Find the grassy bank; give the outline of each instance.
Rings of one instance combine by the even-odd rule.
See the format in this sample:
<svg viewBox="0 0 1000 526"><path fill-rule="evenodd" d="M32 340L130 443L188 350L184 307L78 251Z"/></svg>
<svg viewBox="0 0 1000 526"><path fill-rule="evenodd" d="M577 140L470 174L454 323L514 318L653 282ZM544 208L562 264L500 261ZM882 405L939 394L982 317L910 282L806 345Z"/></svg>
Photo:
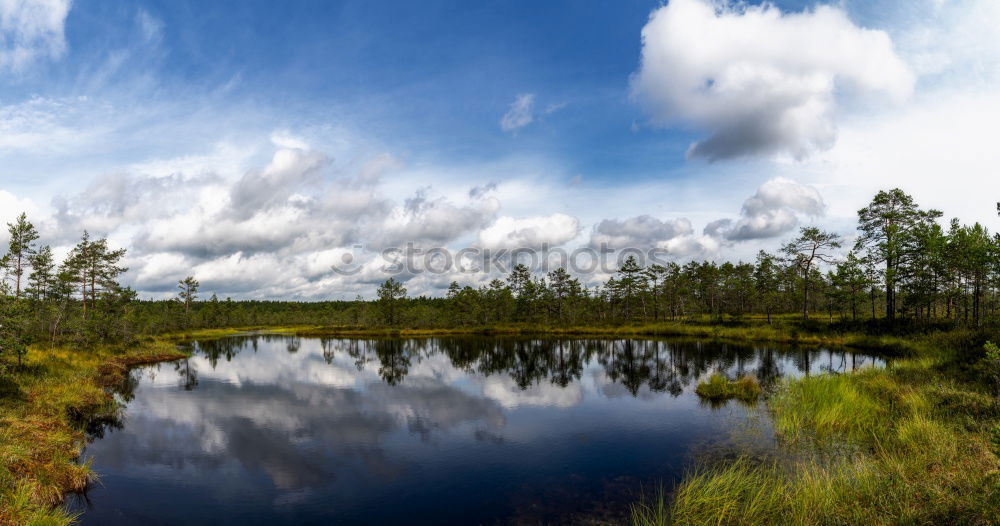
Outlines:
<svg viewBox="0 0 1000 526"><path fill-rule="evenodd" d="M798 318L778 319L771 323L756 319L746 319L721 323L706 320L680 321L625 325L559 326L528 324L477 326L446 328L361 327L353 326L308 326L271 329L271 332L288 332L304 336L331 337L432 337L470 335L562 336L569 337L684 337L738 343L746 342L844 346L876 350L898 354L907 354L911 348L912 339L908 335L888 334L873 334L862 327L844 328L817 320L804 325Z"/></svg>
<svg viewBox="0 0 1000 526"><path fill-rule="evenodd" d="M897 361L885 369L871 369L849 374L829 374L786 381L767 401L781 445L777 460L743 459L693 472L678 486L669 505L659 502L635 506L633 524L655 524L793 524L816 525L851 524L997 524L1000 509L1000 400L977 372L975 349L934 349L928 344L936 338L923 338L910 343L921 356Z"/></svg>
<svg viewBox="0 0 1000 526"><path fill-rule="evenodd" d="M12 368L0 377L0 525L62 525L71 523L71 517L55 506L67 492L83 489L93 477L88 465L77 463L85 438L84 421L88 415L107 415L118 409L108 388L120 382L132 366L184 357L169 340L151 340L133 349L115 350L105 347L85 350L62 348L51 349L34 347L29 350L22 368Z"/></svg>

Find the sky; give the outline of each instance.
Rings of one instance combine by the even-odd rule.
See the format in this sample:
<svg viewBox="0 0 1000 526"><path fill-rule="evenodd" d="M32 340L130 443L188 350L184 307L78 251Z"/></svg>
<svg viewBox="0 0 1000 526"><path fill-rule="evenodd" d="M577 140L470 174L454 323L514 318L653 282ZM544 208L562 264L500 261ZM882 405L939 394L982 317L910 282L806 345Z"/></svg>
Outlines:
<svg viewBox="0 0 1000 526"><path fill-rule="evenodd" d="M838 232L851 245L857 211L880 189L902 187L921 205L997 230L1000 152L995 143L1000 105L1000 4L994 0L845 0L837 2L731 2L726 0L489 2L401 1L204 1L0 0L0 222L26 212L58 255L65 255L84 230L128 251L124 281L149 299L172 296L178 280L194 274L205 293L223 297L315 300L369 297L387 275L384 251L395 247L492 250L547 247L660 250L666 259L749 260L761 249L774 250L804 225ZM455 267L437 272L410 270L396 275L412 294L440 295L452 280L475 287L504 272L464 272ZM608 275L600 270L580 275L590 285Z"/></svg>

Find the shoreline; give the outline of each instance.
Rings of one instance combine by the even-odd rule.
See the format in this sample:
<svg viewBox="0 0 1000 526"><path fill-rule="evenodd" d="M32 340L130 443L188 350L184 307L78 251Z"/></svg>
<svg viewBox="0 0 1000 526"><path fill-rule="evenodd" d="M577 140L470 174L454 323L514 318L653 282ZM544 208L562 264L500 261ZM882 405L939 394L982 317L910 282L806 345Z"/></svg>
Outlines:
<svg viewBox="0 0 1000 526"><path fill-rule="evenodd" d="M83 490L95 479L87 462L79 462L88 437L74 416L97 417L115 410L113 389L134 367L183 359L189 355L178 349L177 344L185 341L215 339L246 334L288 334L306 337L378 337L518 336L585 337L617 338L626 337L682 337L744 343L773 343L797 345L832 345L881 351L914 356L930 353L936 343L932 337L871 336L859 333L802 332L786 324L732 326L704 323L663 323L617 327L555 327L531 326L466 327L453 329L395 329L336 326L262 326L182 331L158 336L123 352L102 346L83 351L66 348L45 349L31 348L25 370L12 383L22 396L4 395L0 422L9 424L0 437L0 451L4 452L4 464L0 466L0 481L6 486L0 498L0 525L21 524L44 518L52 524L73 524L73 518L59 505L69 493ZM960 340L965 333L949 330L942 339ZM899 364L904 369L923 359L910 357ZM844 374L844 378L861 378L854 374Z"/></svg>
<svg viewBox="0 0 1000 526"><path fill-rule="evenodd" d="M57 525L72 524L75 520L61 506L68 494L85 490L96 478L87 461L81 462L81 456L87 443L86 431L80 422L110 414L117 410L113 387L125 379L133 367L183 359L189 355L178 350L170 339L155 338L122 352L103 346L81 351L62 347L47 349L32 347L26 356L24 368L9 375L4 386L3 402L0 406L0 450L3 454L0 471L0 525L16 525L40 522Z"/></svg>
<svg viewBox="0 0 1000 526"><path fill-rule="evenodd" d="M621 326L573 326L565 327L530 325L480 326L469 327L423 329L419 328L369 328L350 326L301 326L258 328L263 332L311 337L377 337L394 338L398 337L509 336L588 337L612 338L633 337L683 337L735 343L767 343L816 346L828 345L878 351L890 355L905 355L918 353L915 337L884 335L871 335L860 332L846 332L840 333L802 330L785 324L766 325L762 324L732 325L697 322L666 322L662 323Z"/></svg>

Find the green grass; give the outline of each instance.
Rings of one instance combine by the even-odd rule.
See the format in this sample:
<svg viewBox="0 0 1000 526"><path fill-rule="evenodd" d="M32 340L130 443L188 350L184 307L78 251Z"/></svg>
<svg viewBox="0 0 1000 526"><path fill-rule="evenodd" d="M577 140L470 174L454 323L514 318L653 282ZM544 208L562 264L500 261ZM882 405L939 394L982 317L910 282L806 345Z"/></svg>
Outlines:
<svg viewBox="0 0 1000 526"><path fill-rule="evenodd" d="M119 352L106 347L84 350L63 348L47 349L32 347L27 354L23 368L9 370L0 377L0 503L0 525L63 525L72 523L72 517L56 506L67 492L82 490L93 478L88 464L77 462L86 437L79 416L104 414L117 409L109 387L120 381L131 366L184 357L173 344L163 340L151 340L136 348Z"/></svg>
<svg viewBox="0 0 1000 526"><path fill-rule="evenodd" d="M283 327L251 326L249 327L215 328L205 329L193 329L174 332L162 335L158 339L162 341L199 340L209 340L229 337L246 333L250 333L263 331L270 332L285 332L305 329L308 327Z"/></svg>
<svg viewBox="0 0 1000 526"><path fill-rule="evenodd" d="M707 467L689 474L676 489L670 505L637 504L631 524L737 525L766 524L834 525L839 524L996 524L1000 513L1000 463L997 430L1000 402L976 384L960 382L944 372L949 368L943 359L920 358L903 360L883 370L870 369L851 374L828 374L785 381L768 402L781 447L775 460L741 458L730 463Z"/></svg>
<svg viewBox="0 0 1000 526"><path fill-rule="evenodd" d="M801 328L796 319L776 320L771 324L755 319L747 319L730 324L720 324L701 321L678 321L617 325L565 326L531 324L515 324L437 328L366 327L341 325L333 326L281 327L267 329L273 331L293 333L305 336L332 336L349 337L394 336L412 337L462 335L520 335L623 337L684 337L733 342L761 342L812 345L833 345L875 349L904 353L911 347L909 339L896 336L873 336L855 332L840 332L830 329L828 324L816 321L808 328Z"/></svg>
<svg viewBox="0 0 1000 526"><path fill-rule="evenodd" d="M815 346L843 346L873 350L896 355L912 355L918 351L913 338L906 335L881 334L875 335L859 332L865 328L860 325L850 332L817 318L805 323L796 315L774 316L770 324L761 317L749 316L722 320L711 320L706 317L682 320L645 323L577 326L550 325L530 323L513 323L497 325L421 328L417 327L374 327L343 325L261 326L218 329L202 329L182 331L167 336L176 339L203 339L224 337L247 332L261 332L295 334L301 336L332 337L428 337L475 335L563 336L568 337L678 337L736 343L759 342ZM953 332L966 332L955 331L946 333L949 341Z"/></svg>
<svg viewBox="0 0 1000 526"><path fill-rule="evenodd" d="M723 402L734 399L750 404L754 404L762 393L760 384L754 376L749 375L743 376L736 380L731 380L721 373L714 373L706 380L699 382L696 388L696 394L702 398L714 402Z"/></svg>
<svg viewBox="0 0 1000 526"><path fill-rule="evenodd" d="M664 492L661 486L653 497L647 500L645 496L641 497L639 502L631 507L629 518L630 522L633 526L667 526L669 518L668 509Z"/></svg>

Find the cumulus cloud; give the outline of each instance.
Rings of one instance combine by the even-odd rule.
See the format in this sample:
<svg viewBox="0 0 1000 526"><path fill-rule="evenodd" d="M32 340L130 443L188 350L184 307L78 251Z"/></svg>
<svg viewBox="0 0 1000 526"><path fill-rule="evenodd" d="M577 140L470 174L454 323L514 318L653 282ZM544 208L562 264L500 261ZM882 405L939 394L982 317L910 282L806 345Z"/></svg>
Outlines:
<svg viewBox="0 0 1000 526"><path fill-rule="evenodd" d="M704 0L674 0L653 12L642 32L642 53L640 69L632 78L632 94L646 106L656 124L683 124L708 133L708 137L691 145L688 157L716 160L756 154L788 154L800 158L831 147L836 139L835 105L840 94L879 95L898 102L908 98L914 86L914 75L896 53L887 32L857 27L841 8L822 5L800 13L784 13L768 3L760 6Z"/></svg>
<svg viewBox="0 0 1000 526"><path fill-rule="evenodd" d="M9 239L9 235L5 225L16 220L17 216L22 212L34 217L37 212L38 208L31 200L19 197L7 191L0 189L0 253L4 253Z"/></svg>
<svg viewBox="0 0 1000 526"><path fill-rule="evenodd" d="M491 182L484 185L476 186L470 189L468 193L470 198L477 199L486 196L492 192L495 191L498 185L496 182Z"/></svg>
<svg viewBox="0 0 1000 526"><path fill-rule="evenodd" d="M395 157L385 151L363 165L358 175L358 183L362 185L370 185L377 184L385 173L402 168L402 163Z"/></svg>
<svg viewBox="0 0 1000 526"><path fill-rule="evenodd" d="M375 248L401 247L407 244L433 248L442 246L455 240L462 235L476 230L489 223L500 209L500 202L491 196L475 200L466 204L457 204L443 197L434 198L429 195L429 189L424 188L417 191L415 195L405 200L404 205L393 209L369 243Z"/></svg>
<svg viewBox="0 0 1000 526"><path fill-rule="evenodd" d="M237 218L244 219L268 210L274 206L286 204L290 196L321 169L327 161L326 157L319 153L297 148L284 148L275 152L270 163L262 171L252 170L242 177L231 189L230 206L233 213Z"/></svg>
<svg viewBox="0 0 1000 526"><path fill-rule="evenodd" d="M535 95L530 93L525 93L517 96L501 119L500 124L502 130L506 132L514 132L530 124L534 121L534 111Z"/></svg>
<svg viewBox="0 0 1000 526"><path fill-rule="evenodd" d="M777 177L766 182L757 189L756 193L744 202L739 220L722 219L709 223L704 230L704 234L711 237L735 241L771 238L790 232L799 224L799 217L803 215L815 217L823 215L826 207L821 196L816 188L798 183L783 177Z"/></svg>
<svg viewBox="0 0 1000 526"><path fill-rule="evenodd" d="M577 236L580 228L578 219L563 213L556 213L551 215L520 218L505 216L499 218L491 225L479 232L479 244L485 248L495 249L504 248L529 248L538 249L545 245L552 247L564 244Z"/></svg>
<svg viewBox="0 0 1000 526"><path fill-rule="evenodd" d="M642 215L626 219L606 219L597 224L593 229L590 239L591 246L595 247L606 246L613 249L636 248L642 248L658 246L679 237L691 234L693 230L691 223L685 218L681 218L664 221L648 215Z"/></svg>
<svg viewBox="0 0 1000 526"><path fill-rule="evenodd" d="M433 194L429 188L420 189L400 203L389 197L381 182L382 176L400 169L402 164L386 152L345 166L308 147L308 143L285 133L273 135L270 161L241 173L222 173L209 169L211 159L186 158L145 163L99 177L77 193L55 197L48 215L7 191L0 191L0 212L25 207L42 230L46 242L67 251L84 229L97 236L108 236L113 245L129 248L126 282L144 293L173 294L177 280L193 273L210 291L245 297L349 297L368 292L369 284L386 279L383 263L372 250L411 243L425 247L447 246L463 235L473 235L494 221L501 205L493 195L494 182L457 195L457 200ZM341 276L331 270L348 255L364 269L359 275ZM367 250L356 251L355 245L363 245Z"/></svg>
<svg viewBox="0 0 1000 526"><path fill-rule="evenodd" d="M65 21L70 8L70 0L0 0L0 70L19 71L38 59L46 57L56 59L62 56L66 48L64 33Z"/></svg>
<svg viewBox="0 0 1000 526"><path fill-rule="evenodd" d="M605 219L594 225L590 233L589 246L594 249L609 248L613 250L636 249L643 250L658 249L661 256L666 255L672 258L703 258L716 256L721 245L719 238L704 234L695 233L691 221L686 218L679 218L663 220L647 215L641 215L623 219Z"/></svg>
<svg viewBox="0 0 1000 526"><path fill-rule="evenodd" d="M0 222L4 222L13 221L21 212L32 213L36 211L37 207L31 200L19 197L7 191L0 189Z"/></svg>
<svg viewBox="0 0 1000 526"><path fill-rule="evenodd" d="M818 190L812 186L801 184L785 177L775 177L762 184L755 193L744 201L738 219L724 218L708 222L699 234L695 232L691 222L685 218L662 220L646 215L623 219L606 219L596 224L592 230L589 243L594 248L604 246L614 249L637 248L641 250L652 248L662 249L673 258L715 258L722 248L741 241L774 238L788 233L798 226L803 217L819 217L825 214L826 206Z"/></svg>

